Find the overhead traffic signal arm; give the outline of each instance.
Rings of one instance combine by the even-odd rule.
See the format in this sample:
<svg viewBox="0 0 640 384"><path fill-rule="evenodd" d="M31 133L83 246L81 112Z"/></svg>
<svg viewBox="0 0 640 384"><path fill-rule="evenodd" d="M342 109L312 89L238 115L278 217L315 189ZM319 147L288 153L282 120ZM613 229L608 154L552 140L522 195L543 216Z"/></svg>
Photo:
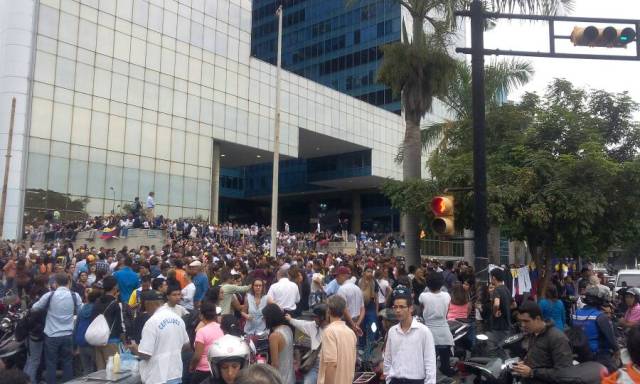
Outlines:
<svg viewBox="0 0 640 384"><path fill-rule="evenodd" d="M617 28L610 26L603 28L598 28L594 26L580 27L575 26L570 36L571 42L576 46L603 47L625 47L637 38L637 34L635 29L630 27L622 28Z"/></svg>

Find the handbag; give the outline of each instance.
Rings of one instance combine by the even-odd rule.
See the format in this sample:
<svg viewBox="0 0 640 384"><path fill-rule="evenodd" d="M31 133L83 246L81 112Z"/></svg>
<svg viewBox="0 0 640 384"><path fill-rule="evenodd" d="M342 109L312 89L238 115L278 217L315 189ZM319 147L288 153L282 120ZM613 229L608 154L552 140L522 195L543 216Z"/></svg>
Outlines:
<svg viewBox="0 0 640 384"><path fill-rule="evenodd" d="M106 307L104 312L96 317L91 323L88 327L85 334L85 339L88 344L94 346L102 346L107 345L112 329L115 323L115 320L112 324L110 328L104 314L107 310L116 300L114 300Z"/></svg>
<svg viewBox="0 0 640 384"><path fill-rule="evenodd" d="M302 357L301 361L302 361L300 365L299 370L304 374L308 373L316 364L321 348L320 346L314 350L310 350L305 353Z"/></svg>

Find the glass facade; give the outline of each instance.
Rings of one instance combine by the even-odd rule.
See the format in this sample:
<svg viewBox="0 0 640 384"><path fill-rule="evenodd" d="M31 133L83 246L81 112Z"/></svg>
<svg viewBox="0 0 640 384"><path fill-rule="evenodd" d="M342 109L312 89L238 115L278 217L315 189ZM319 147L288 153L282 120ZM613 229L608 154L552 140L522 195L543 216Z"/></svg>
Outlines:
<svg viewBox="0 0 640 384"><path fill-rule="evenodd" d="M252 55L268 62L275 63L277 42L277 20L275 13L278 4L283 3L283 48L282 63L284 68L293 72L374 105L399 113L401 108L399 100L392 96L390 89L375 83L376 73L382 58L381 46L401 39L401 12L399 3L394 0L361 0L350 6L343 0L253 0Z"/></svg>
<svg viewBox="0 0 640 384"><path fill-rule="evenodd" d="M157 212L172 217L209 217L212 126L203 122L212 112L212 104L203 102L201 96L213 92L214 83L202 79L213 76L214 58L202 54L204 21L194 17L198 11L183 4L170 9L144 1L125 0L116 2L92 1L66 1L58 8L40 3L37 29L31 122L25 197L26 223L32 217L40 216L47 210L59 210L65 218L83 214L98 215L115 210L139 196L143 202L149 191L156 191Z"/></svg>

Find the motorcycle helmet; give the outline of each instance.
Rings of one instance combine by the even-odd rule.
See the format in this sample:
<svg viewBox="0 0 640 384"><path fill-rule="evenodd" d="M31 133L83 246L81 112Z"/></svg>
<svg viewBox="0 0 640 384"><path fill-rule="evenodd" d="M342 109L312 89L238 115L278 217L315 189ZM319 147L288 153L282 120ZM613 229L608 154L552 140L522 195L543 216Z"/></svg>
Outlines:
<svg viewBox="0 0 640 384"><path fill-rule="evenodd" d="M208 359L211 373L215 379L221 378L220 369L220 364L226 362L239 362L242 369L249 365L250 352L248 344L241 338L233 335L224 335L213 343L209 349L208 354Z"/></svg>
<svg viewBox="0 0 640 384"><path fill-rule="evenodd" d="M635 298L636 302L640 302L640 288L635 288L635 287L633 288L629 288L624 292L624 296L631 295L633 295Z"/></svg>
<svg viewBox="0 0 640 384"><path fill-rule="evenodd" d="M597 286L588 286L585 292L584 303L590 306L596 307L601 306L608 300L606 292L601 289Z"/></svg>

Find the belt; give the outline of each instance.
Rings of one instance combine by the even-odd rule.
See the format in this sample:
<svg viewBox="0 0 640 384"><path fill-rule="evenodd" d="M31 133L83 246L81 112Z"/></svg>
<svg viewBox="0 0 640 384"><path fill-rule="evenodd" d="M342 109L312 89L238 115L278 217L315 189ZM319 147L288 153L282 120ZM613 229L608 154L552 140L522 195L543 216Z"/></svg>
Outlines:
<svg viewBox="0 0 640 384"><path fill-rule="evenodd" d="M416 379L396 378L391 378L390 383L391 384L422 384L424 383L424 379Z"/></svg>

